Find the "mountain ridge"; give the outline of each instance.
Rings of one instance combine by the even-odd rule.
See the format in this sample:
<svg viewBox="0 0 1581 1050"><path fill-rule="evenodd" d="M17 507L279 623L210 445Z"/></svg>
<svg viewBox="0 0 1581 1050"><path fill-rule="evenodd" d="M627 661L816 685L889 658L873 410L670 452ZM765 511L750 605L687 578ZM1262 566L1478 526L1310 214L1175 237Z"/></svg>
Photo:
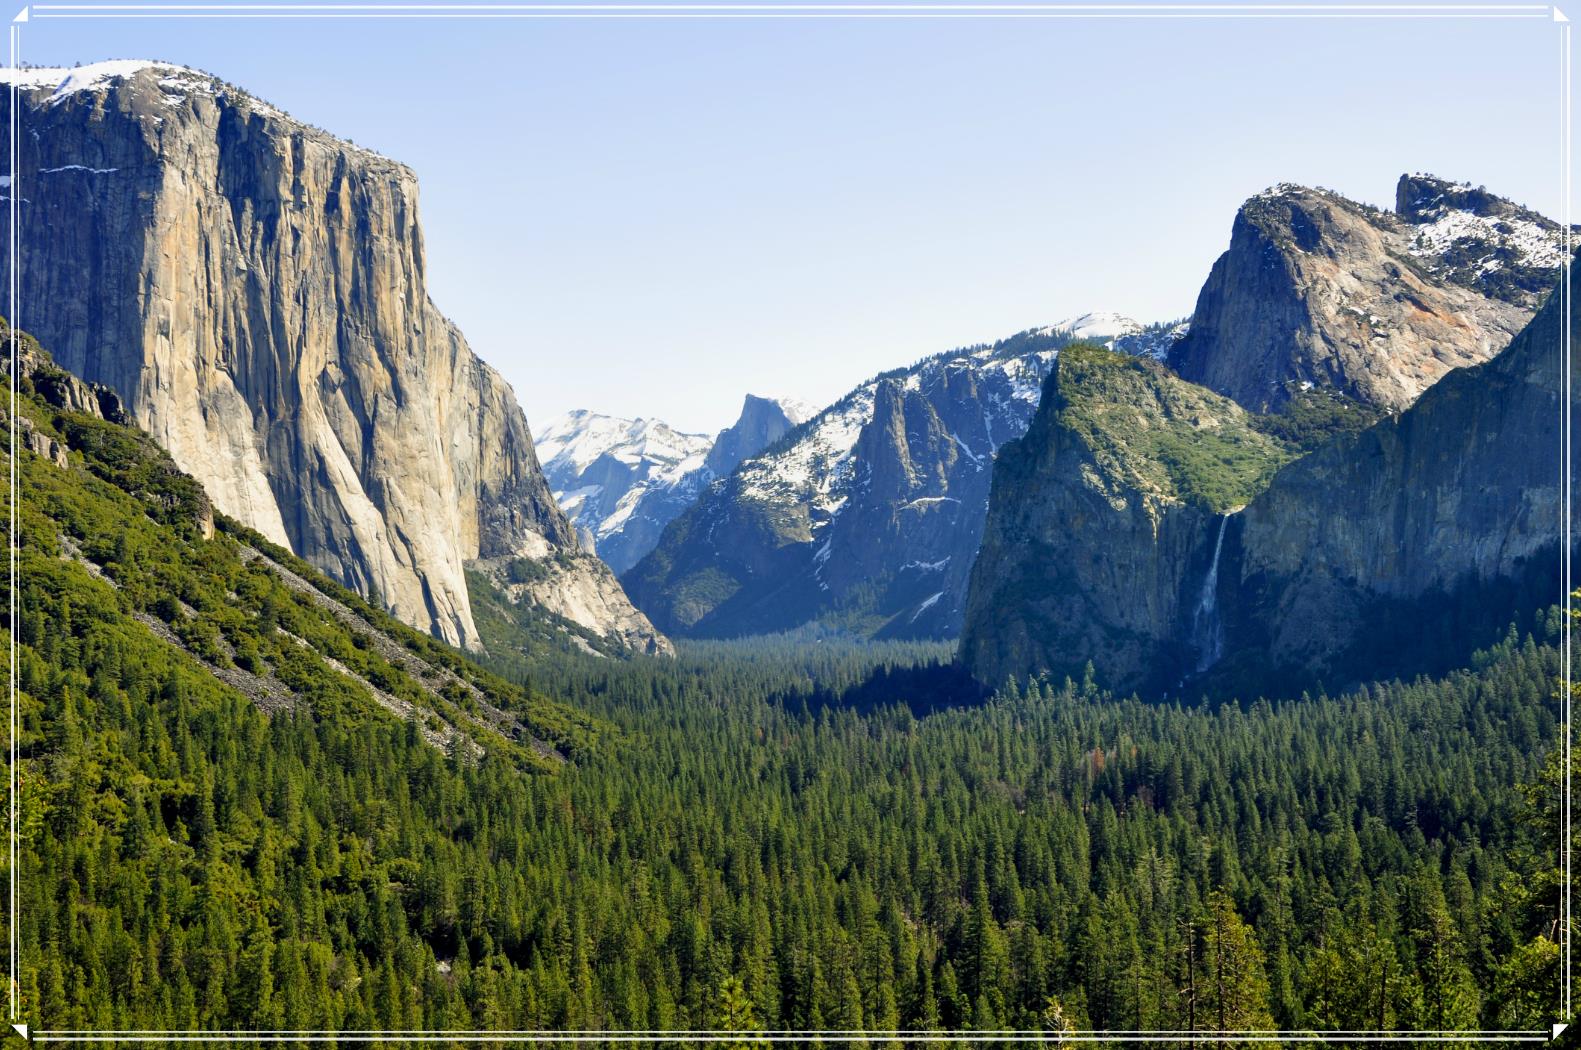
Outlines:
<svg viewBox="0 0 1581 1050"><path fill-rule="evenodd" d="M1397 194L1404 215L1363 205L1332 191L1282 184L1250 198L1236 213L1228 249L1216 260L1199 296L1187 333L1169 349L1169 363L1180 376L1232 397L1252 412L1279 410L1299 390L1322 386L1390 411L1404 408L1450 370L1490 359L1529 319L1539 297L1528 289L1533 273L1561 261L1562 232L1558 225L1489 194L1426 176L1402 176ZM1464 256L1486 254L1489 270L1480 278L1465 269ZM1508 210L1507 220L1488 220L1465 208L1493 208ZM1509 266L1494 257L1501 253L1519 266Z"/></svg>

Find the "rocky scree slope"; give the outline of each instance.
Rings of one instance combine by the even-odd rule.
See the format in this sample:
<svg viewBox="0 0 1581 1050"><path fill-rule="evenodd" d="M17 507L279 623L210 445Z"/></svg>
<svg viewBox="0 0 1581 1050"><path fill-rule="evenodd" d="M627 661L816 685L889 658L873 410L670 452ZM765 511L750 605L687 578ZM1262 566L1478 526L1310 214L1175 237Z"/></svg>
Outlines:
<svg viewBox="0 0 1581 1050"><path fill-rule="evenodd" d="M8 71L4 79L20 89L18 181L5 190L19 202L19 309L68 370L119 391L132 418L202 484L220 510L365 595L374 595L394 615L456 645L478 647L464 566L533 558L551 570L533 596L540 607L650 651L667 645L626 600L613 576L580 548L539 469L526 421L508 384L476 356L428 297L415 175L408 168L303 124L208 74L166 64L128 61L70 69Z"/></svg>
<svg viewBox="0 0 1581 1050"><path fill-rule="evenodd" d="M772 399L747 395L738 421L714 437L677 431L658 419L621 419L579 409L550 421L533 438L555 497L587 546L617 573L628 570L656 545L664 527L690 505L709 482L729 474L739 462L770 444L813 413L808 407L789 399Z"/></svg>
<svg viewBox="0 0 1581 1050"><path fill-rule="evenodd" d="M949 352L872 378L704 491L695 504L669 525L655 550L622 578L634 600L664 631L716 638L814 627L872 637L951 638L960 629L968 574L981 537L993 458L1003 443L1023 434L1034 413L1043 379L1079 324L1067 321L985 346ZM1111 340L1148 333L1147 347L1167 340L1166 327L1110 320L1093 323Z"/></svg>
<svg viewBox="0 0 1581 1050"><path fill-rule="evenodd" d="M1169 362L1183 378L1226 394L1251 411L1279 410L1303 389L1328 388L1370 405L1398 412L1449 371L1488 360L1529 320L1542 294L1554 281L1563 256L1563 230L1554 222L1481 190L1419 174L1400 178L1394 213L1368 207L1326 190L1282 184L1245 202L1234 220L1229 249L1216 261L1201 292L1187 332L1169 351Z"/></svg>

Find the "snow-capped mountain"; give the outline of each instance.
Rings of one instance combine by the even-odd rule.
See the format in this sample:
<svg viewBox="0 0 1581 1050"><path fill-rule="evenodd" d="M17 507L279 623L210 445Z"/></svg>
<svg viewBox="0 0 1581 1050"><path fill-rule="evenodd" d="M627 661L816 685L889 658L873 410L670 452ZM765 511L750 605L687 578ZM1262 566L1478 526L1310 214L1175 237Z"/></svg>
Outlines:
<svg viewBox="0 0 1581 1050"><path fill-rule="evenodd" d="M1184 321L1144 324L1123 315L1111 312L1086 313L1040 330L1044 334L1063 334L1074 340L1097 342L1119 352L1164 360L1171 346L1189 331L1189 322Z"/></svg>
<svg viewBox="0 0 1581 1050"><path fill-rule="evenodd" d="M870 379L701 494L693 507L670 524L656 548L622 579L638 605L670 631L697 636L729 636L793 629L810 623L869 636L946 638L959 632L968 573L982 534L993 458L1002 444L1025 433L1058 350L1081 337L1114 343L1165 330L1112 315L1089 315L1076 321L1030 330L1000 342L941 354Z"/></svg>
<svg viewBox="0 0 1581 1050"><path fill-rule="evenodd" d="M1409 244L1407 251L1435 278L1476 290L1482 294L1534 311L1550 288L1565 257L1564 227L1547 217L1481 188L1420 173L1401 177L1397 187L1395 210Z"/></svg>
<svg viewBox="0 0 1581 1050"><path fill-rule="evenodd" d="M583 537L618 574L630 568L655 545L665 525L689 506L710 480L729 474L740 460L763 448L812 414L808 406L792 399L771 399L748 395L736 424L714 436L681 432L656 419L622 419L579 409L559 417L542 427L533 439L556 500Z"/></svg>

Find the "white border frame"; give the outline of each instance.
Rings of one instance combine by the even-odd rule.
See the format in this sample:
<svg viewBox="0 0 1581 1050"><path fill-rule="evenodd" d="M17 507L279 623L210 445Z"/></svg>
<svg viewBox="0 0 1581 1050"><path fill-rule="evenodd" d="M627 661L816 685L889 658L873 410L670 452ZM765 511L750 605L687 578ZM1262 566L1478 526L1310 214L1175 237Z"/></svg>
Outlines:
<svg viewBox="0 0 1581 1050"><path fill-rule="evenodd" d="M1302 19L1550 19L1559 27L1560 147L1560 222L1564 231L1565 260L1561 268L1561 513L1564 539L1561 568L1565 620L1561 642L1562 759L1565 773L1561 802L1561 1016L1572 1017L1571 806L1572 597L1570 275L1574 248L1571 209L1571 25L1557 5L1526 3L1202 3L914 2L699 2L657 0L519 3L389 3L371 2L239 3L36 3L22 8L10 25L8 69L20 65L21 27L32 19L88 18L310 19L407 18L518 19L646 18L765 19L800 18L1067 18L1090 19L1169 18ZM905 1043L1292 1042L1355 1043L1386 1042L1545 1042L1559 1037L1568 1023L1556 1021L1549 1030L1434 1031L1091 1031L1060 1034L1018 1031L770 1031L465 1031L355 1030L341 1031L233 1030L205 1032L126 1030L32 1030L20 1021L18 910L18 715L16 679L18 594L17 559L17 351L18 85L12 82L9 130L9 306L11 373L9 499L10 644L9 687L9 1017L12 1029L26 1040L72 1043L123 1042L201 1043L206 1042L402 1042L691 1043L734 1041L770 1043Z"/></svg>

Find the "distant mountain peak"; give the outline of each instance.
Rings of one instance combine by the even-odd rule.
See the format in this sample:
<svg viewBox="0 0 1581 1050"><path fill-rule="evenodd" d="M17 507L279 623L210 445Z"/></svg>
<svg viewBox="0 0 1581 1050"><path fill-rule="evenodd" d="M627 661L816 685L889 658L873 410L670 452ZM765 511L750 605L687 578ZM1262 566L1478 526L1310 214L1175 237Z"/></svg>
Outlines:
<svg viewBox="0 0 1581 1050"><path fill-rule="evenodd" d="M633 565L655 545L663 528L690 504L707 484L730 473L736 466L815 413L803 402L748 393L736 422L713 437L679 431L657 418L626 419L579 408L554 419L537 431L534 440L557 502L583 535L590 538L600 556L619 573Z"/></svg>
<svg viewBox="0 0 1581 1050"><path fill-rule="evenodd" d="M950 638L959 629L967 578L986 513L990 467L1000 446L1025 432L1057 353L1075 338L1067 325L1027 330L994 343L955 349L873 376L701 493L693 506L668 526L658 546L622 579L647 612L680 632L700 636L730 636L801 628L807 624L874 637ZM1117 341L1164 329L1131 323L1114 329Z"/></svg>
<svg viewBox="0 0 1581 1050"><path fill-rule="evenodd" d="M741 413L733 424L717 435L706 462L706 467L714 478L724 477L734 471L739 464L766 448L784 434L816 414L811 407L792 399L777 399L748 394L744 399Z"/></svg>
<svg viewBox="0 0 1581 1050"><path fill-rule="evenodd" d="M794 426L813 418L818 410L815 406L795 398L763 396L747 393L743 405L743 415L754 402L764 402L776 406Z"/></svg>
<svg viewBox="0 0 1581 1050"><path fill-rule="evenodd" d="M1064 320L1044 330L1050 334L1062 332L1076 339L1093 340L1110 340L1139 333L1144 326L1132 318L1113 312L1091 312Z"/></svg>

